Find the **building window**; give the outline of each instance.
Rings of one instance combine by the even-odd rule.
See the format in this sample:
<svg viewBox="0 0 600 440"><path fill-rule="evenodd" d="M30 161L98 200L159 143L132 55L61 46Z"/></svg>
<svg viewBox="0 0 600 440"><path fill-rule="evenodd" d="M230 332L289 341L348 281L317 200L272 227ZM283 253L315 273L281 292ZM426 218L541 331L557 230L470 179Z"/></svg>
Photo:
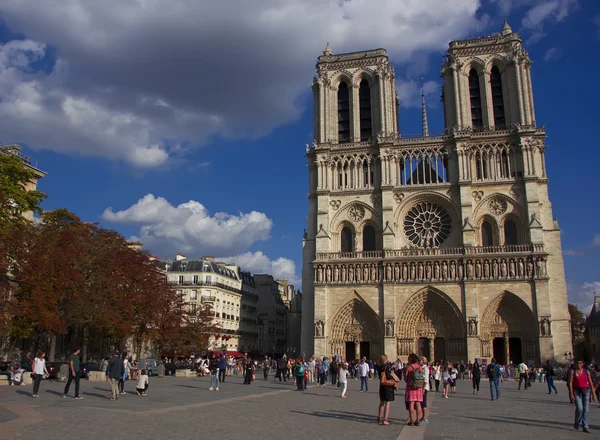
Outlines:
<svg viewBox="0 0 600 440"><path fill-rule="evenodd" d="M350 139L350 114L349 91L348 86L345 82L341 82L338 89L337 100L338 98L338 142L348 142Z"/></svg>
<svg viewBox="0 0 600 440"><path fill-rule="evenodd" d="M477 180L483 180L488 179L489 175L488 168L488 160L487 155L477 151L475 158L476 172Z"/></svg>
<svg viewBox="0 0 600 440"><path fill-rule="evenodd" d="M493 104L494 124L496 129L505 129L506 125L505 123L504 108L503 96L502 83L501 75L497 66L494 66L491 70L490 78L492 97Z"/></svg>
<svg viewBox="0 0 600 440"><path fill-rule="evenodd" d="M479 129L483 127L482 109L481 100L481 92L479 80L479 74L475 69L471 69L469 76L469 85L470 103L471 111L472 129Z"/></svg>
<svg viewBox="0 0 600 440"><path fill-rule="evenodd" d="M371 101L371 96L369 84L366 80L362 80L360 84L359 91L359 99L360 125L360 129L361 141L367 141L371 139L372 135Z"/></svg>
<svg viewBox="0 0 600 440"><path fill-rule="evenodd" d="M197 309L197 305L194 303L192 304L190 304L190 309L191 313L196 313Z"/></svg>
<svg viewBox="0 0 600 440"><path fill-rule="evenodd" d="M516 223L512 220L509 219L505 221L504 226L505 245L514 245L518 244L518 231Z"/></svg>
<svg viewBox="0 0 600 440"><path fill-rule="evenodd" d="M207 285L211 285L212 281L212 277L210 276L206 276L206 283Z"/></svg>
<svg viewBox="0 0 600 440"><path fill-rule="evenodd" d="M194 275L193 278L193 282L194 284L198 284L199 282L199 277L198 275Z"/></svg>
<svg viewBox="0 0 600 440"><path fill-rule="evenodd" d="M349 227L344 227L341 232L341 252L353 252L353 241L352 232Z"/></svg>
<svg viewBox="0 0 600 440"><path fill-rule="evenodd" d="M190 299L192 300L196 300L197 298L197 290L192 290L190 295Z"/></svg>
<svg viewBox="0 0 600 440"><path fill-rule="evenodd" d="M376 234L375 230L372 226L368 225L363 229L363 251L376 251Z"/></svg>
<svg viewBox="0 0 600 440"><path fill-rule="evenodd" d="M178 282L179 284L183 284L184 282L184 276L179 276L178 278Z"/></svg>
<svg viewBox="0 0 600 440"><path fill-rule="evenodd" d="M481 226L481 235L482 245L485 246L492 246L494 245L493 234L493 228L490 222L486 221L484 221Z"/></svg>

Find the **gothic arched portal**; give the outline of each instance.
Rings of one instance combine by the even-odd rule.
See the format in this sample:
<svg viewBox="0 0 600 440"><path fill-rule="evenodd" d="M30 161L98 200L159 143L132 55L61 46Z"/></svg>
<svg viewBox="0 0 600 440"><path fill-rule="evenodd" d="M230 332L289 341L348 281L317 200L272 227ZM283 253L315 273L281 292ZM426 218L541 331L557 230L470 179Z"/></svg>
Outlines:
<svg viewBox="0 0 600 440"><path fill-rule="evenodd" d="M398 355L405 359L410 353L415 353L433 360L446 360L455 361L464 360L466 355L466 331L464 317L452 299L442 292L430 286L416 293L408 299L399 315L397 336L398 350Z"/></svg>
<svg viewBox="0 0 600 440"><path fill-rule="evenodd" d="M480 329L481 351L483 359L494 357L501 364L506 364L510 362L517 363L530 360L538 361L537 349L538 333L537 321L529 306L520 298L516 295L507 291L494 298L486 308L481 321Z"/></svg>
<svg viewBox="0 0 600 440"><path fill-rule="evenodd" d="M355 360L362 356L372 359L376 359L381 353L381 343L383 338L381 326L379 317L368 304L358 299L354 299L346 304L335 314L331 321L329 336L329 341L330 355L344 355L347 361Z"/></svg>

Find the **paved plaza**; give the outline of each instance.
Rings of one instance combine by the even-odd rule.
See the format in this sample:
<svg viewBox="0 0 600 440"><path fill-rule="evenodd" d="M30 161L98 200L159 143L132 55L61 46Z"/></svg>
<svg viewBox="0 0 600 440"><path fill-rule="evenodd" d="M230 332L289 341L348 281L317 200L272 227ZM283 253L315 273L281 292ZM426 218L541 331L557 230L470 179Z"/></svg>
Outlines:
<svg viewBox="0 0 600 440"><path fill-rule="evenodd" d="M531 390L518 391L516 382L504 382L500 401L490 402L486 381L479 396L473 396L469 381L458 381L458 393L446 399L433 392L430 423L417 427L404 426L407 414L404 407L402 390L392 405L391 426L379 426L375 421L378 403L378 381L370 381L369 393L359 393L360 381L350 380L348 398L340 399L338 388L328 385L322 389L311 385L304 393L294 391L293 383L275 383L272 376L265 382L259 373L254 384L245 387L240 376L229 377L217 393L209 391L210 378L152 378L147 397L136 396L133 381L126 384L127 393L115 402L108 400L109 383L82 381L82 401L73 400L73 388L68 399L61 398L64 383L43 381L38 399L31 399L31 386L0 387L0 439L40 439L50 440L80 437L90 440L113 438L232 438L243 436L288 440L312 438L329 439L351 436L382 439L508 439L525 438L551 440L582 437L600 439L600 409L596 403L591 408L591 434L576 433L572 427L573 406L569 404L564 383L558 384L560 394L548 396L545 384L536 383Z"/></svg>

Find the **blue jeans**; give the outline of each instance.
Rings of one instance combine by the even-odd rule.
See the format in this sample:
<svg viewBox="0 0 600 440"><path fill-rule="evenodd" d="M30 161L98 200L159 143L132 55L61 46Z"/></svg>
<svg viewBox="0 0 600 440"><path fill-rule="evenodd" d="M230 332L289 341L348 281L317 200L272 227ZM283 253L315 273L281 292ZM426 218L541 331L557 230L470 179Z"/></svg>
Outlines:
<svg viewBox="0 0 600 440"><path fill-rule="evenodd" d="M368 376L362 376L360 377L361 383L361 391L363 391L363 385L365 391L368 391Z"/></svg>
<svg viewBox="0 0 600 440"><path fill-rule="evenodd" d="M216 374L211 374L211 388L218 388L219 386L219 378L218 371L214 373Z"/></svg>
<svg viewBox="0 0 600 440"><path fill-rule="evenodd" d="M496 396L496 400L500 398L500 393L499 380L490 380L490 390L492 401L494 398L494 391L495 389Z"/></svg>
<svg viewBox="0 0 600 440"><path fill-rule="evenodd" d="M575 403L576 407L574 424L577 428L581 425L585 430L589 428L588 422L589 410L590 388L582 389L574 388L573 392L575 399Z"/></svg>
<svg viewBox="0 0 600 440"><path fill-rule="evenodd" d="M547 376L546 379L547 381L548 391L550 394L553 388L556 393L557 391L557 389L555 385L554 384L554 376Z"/></svg>

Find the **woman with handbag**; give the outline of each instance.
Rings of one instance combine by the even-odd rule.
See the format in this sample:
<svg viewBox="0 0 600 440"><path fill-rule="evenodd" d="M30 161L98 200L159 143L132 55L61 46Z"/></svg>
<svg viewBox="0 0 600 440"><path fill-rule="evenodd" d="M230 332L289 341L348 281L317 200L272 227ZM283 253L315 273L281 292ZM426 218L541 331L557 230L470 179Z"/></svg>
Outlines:
<svg viewBox="0 0 600 440"><path fill-rule="evenodd" d="M390 410L391 402L395 400L394 392L398 389L397 384L400 380L392 370L391 366L388 362L388 358L385 354L380 357L378 365L380 373L379 375L380 379L380 386L379 390L380 402L378 414L378 424L387 426L390 425L388 419Z"/></svg>
<svg viewBox="0 0 600 440"><path fill-rule="evenodd" d="M36 398L39 397L38 394L41 381L45 375L49 375L45 365L45 360L46 352L39 352L37 357L34 360L32 371L32 376L34 381L32 398Z"/></svg>

